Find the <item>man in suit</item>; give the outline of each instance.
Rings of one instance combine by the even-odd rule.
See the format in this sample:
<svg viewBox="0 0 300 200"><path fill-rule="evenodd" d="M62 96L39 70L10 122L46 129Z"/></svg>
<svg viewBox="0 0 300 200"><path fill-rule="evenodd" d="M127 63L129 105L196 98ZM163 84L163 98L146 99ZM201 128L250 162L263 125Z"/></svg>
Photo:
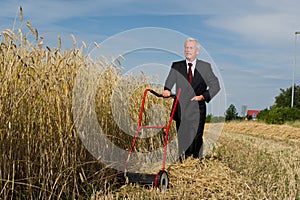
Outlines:
<svg viewBox="0 0 300 200"><path fill-rule="evenodd" d="M188 38L184 44L184 48L185 60L174 62L165 82L164 90L162 94L165 98L171 96L171 90L176 84L176 94L181 88L181 94L179 98L179 104L176 109L174 116L176 123L178 142L178 148L180 159L191 156L195 158L203 157L199 153L203 143L203 134L206 116L206 104L220 91L220 85L218 79L213 72L210 63L197 59L197 55L200 53L200 44L196 39Z"/></svg>

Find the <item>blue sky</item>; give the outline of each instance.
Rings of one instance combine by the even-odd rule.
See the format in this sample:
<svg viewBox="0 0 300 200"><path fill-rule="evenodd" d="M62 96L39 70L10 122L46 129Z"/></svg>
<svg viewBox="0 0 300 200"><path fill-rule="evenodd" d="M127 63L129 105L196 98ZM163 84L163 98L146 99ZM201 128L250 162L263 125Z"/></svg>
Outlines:
<svg viewBox="0 0 300 200"><path fill-rule="evenodd" d="M273 0L252 0L248 1L230 0L192 0L188 1L176 0L155 0L149 1L133 0L47 0L33 1L1 0L0 30L13 28L15 18L18 14L20 5L23 9L23 23L29 21L38 30L40 35L44 35L50 45L56 46L57 36L61 36L65 46L72 45L71 33L75 36L78 42L83 41L88 44L95 42L100 43L117 34L134 28L155 27L170 29L198 39L202 46L213 60L219 70L226 92L226 105L234 104L239 112L242 105L246 105L248 109L261 109L268 108L274 104L275 97L280 93L280 88L286 88L291 87L294 62L295 39L300 49L300 36L296 38L294 32L300 30L300 14L299 9L300 1L294 0L277 1ZM295 74L295 83L299 85L300 73L300 56L296 56L297 63ZM165 64L171 61L172 57L168 57ZM14 28L18 28L20 23L16 23ZM300 50L296 49L299 55Z"/></svg>

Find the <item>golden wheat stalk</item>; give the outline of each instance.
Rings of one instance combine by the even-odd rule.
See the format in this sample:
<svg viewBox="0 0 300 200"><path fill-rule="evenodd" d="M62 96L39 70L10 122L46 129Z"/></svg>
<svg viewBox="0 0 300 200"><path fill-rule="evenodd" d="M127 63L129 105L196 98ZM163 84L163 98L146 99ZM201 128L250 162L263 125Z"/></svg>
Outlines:
<svg viewBox="0 0 300 200"><path fill-rule="evenodd" d="M21 23L23 19L23 10L21 5L19 9L20 13L19 20Z"/></svg>
<svg viewBox="0 0 300 200"><path fill-rule="evenodd" d="M73 45L76 46L77 42L75 37L72 33L71 36L73 41Z"/></svg>
<svg viewBox="0 0 300 200"><path fill-rule="evenodd" d="M35 35L35 31L30 22L28 21L27 20L26 25L30 30L33 35Z"/></svg>

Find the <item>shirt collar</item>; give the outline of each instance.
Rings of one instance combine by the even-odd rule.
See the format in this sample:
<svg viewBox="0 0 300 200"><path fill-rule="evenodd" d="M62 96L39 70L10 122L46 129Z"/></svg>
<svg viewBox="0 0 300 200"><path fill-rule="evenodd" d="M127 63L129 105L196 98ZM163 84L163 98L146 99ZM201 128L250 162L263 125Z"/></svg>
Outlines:
<svg viewBox="0 0 300 200"><path fill-rule="evenodd" d="M194 68L196 64L197 59L193 60L195 61L190 62L187 60L186 59L186 64L188 67L188 63L192 63L193 64L192 68Z"/></svg>

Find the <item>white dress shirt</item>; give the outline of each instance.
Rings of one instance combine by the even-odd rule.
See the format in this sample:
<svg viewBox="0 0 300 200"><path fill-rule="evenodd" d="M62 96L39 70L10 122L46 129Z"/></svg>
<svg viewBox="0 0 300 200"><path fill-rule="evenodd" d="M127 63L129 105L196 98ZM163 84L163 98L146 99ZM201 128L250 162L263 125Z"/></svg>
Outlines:
<svg viewBox="0 0 300 200"><path fill-rule="evenodd" d="M192 68L192 73L194 77L194 73L196 62L197 59L196 59L192 62L188 62L190 61L186 60L187 72L188 74L189 72L189 68L188 63L192 63L193 64L191 70Z"/></svg>

